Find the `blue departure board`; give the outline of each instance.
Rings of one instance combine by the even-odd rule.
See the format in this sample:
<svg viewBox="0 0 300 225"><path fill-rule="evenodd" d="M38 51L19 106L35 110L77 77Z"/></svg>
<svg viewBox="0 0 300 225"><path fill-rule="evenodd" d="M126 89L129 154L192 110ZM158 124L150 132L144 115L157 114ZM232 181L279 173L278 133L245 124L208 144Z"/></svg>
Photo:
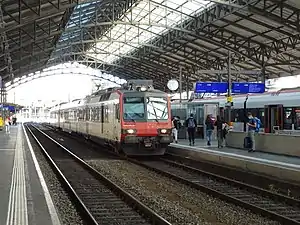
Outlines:
<svg viewBox="0 0 300 225"><path fill-rule="evenodd" d="M226 93L228 89L228 83L226 82L197 82L195 88L195 93Z"/></svg>
<svg viewBox="0 0 300 225"><path fill-rule="evenodd" d="M232 85L232 93L244 94L251 93L264 93L265 91L265 84L263 83L247 83L233 82Z"/></svg>

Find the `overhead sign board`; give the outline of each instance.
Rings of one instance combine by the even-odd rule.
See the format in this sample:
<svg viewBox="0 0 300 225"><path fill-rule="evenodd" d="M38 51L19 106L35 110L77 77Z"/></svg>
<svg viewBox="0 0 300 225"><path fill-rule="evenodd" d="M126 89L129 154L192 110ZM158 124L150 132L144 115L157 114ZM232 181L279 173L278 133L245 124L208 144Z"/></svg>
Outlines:
<svg viewBox="0 0 300 225"><path fill-rule="evenodd" d="M247 83L233 82L232 85L232 93L240 94L255 93L264 93L265 91L265 83Z"/></svg>
<svg viewBox="0 0 300 225"><path fill-rule="evenodd" d="M5 105L1 105L0 108L4 108L2 109L12 112L16 111L15 110L15 106Z"/></svg>
<svg viewBox="0 0 300 225"><path fill-rule="evenodd" d="M197 82L195 88L195 93L226 93L228 89L228 83L226 82Z"/></svg>

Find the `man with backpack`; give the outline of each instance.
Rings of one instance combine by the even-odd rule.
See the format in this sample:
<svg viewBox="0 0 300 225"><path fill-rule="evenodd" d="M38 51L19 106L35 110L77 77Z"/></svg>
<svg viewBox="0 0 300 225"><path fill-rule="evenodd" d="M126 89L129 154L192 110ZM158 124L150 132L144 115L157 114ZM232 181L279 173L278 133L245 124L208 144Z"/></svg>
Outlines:
<svg viewBox="0 0 300 225"><path fill-rule="evenodd" d="M193 114L190 114L190 117L186 120L186 124L188 133L189 143L190 146L195 144L195 133L197 125L197 123L195 119L194 118Z"/></svg>
<svg viewBox="0 0 300 225"><path fill-rule="evenodd" d="M248 126L248 137L246 137L245 142L246 142L245 145L246 148L250 148L249 151L250 152L254 152L255 150L255 133L259 132L260 125L260 121L257 117L253 117L252 113L250 111L248 114L248 118L249 120L247 124Z"/></svg>
<svg viewBox="0 0 300 225"><path fill-rule="evenodd" d="M262 124L261 125L261 120L259 118L255 117L254 118L256 121L256 126L255 133L259 133L260 129Z"/></svg>

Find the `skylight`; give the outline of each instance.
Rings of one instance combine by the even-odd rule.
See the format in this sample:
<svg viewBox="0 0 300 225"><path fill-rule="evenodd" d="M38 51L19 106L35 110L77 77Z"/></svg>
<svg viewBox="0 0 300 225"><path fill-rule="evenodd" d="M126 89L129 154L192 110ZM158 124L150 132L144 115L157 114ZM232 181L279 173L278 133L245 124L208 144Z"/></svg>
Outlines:
<svg viewBox="0 0 300 225"><path fill-rule="evenodd" d="M208 0L141 0L138 4L125 14L119 21L115 21L115 26L114 24L108 32L99 39L87 53L87 56L94 58L104 63L111 64L120 57L124 57L124 56L140 46L145 44L170 29L180 24L186 20L194 16L206 8L214 4Z"/></svg>

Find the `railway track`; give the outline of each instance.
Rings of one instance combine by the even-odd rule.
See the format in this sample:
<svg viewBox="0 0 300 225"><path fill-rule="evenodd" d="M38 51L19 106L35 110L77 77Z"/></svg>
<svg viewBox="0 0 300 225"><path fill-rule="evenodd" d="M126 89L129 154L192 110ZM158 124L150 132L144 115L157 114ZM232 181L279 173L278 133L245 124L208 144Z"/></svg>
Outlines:
<svg viewBox="0 0 300 225"><path fill-rule="evenodd" d="M189 166L179 163L181 161L170 157L166 157L169 159L153 157L146 160L127 158L126 159L134 163L154 171L200 190L207 193L220 198L226 201L231 202L242 207L249 209L256 213L261 214L275 220L279 221L283 224L300 224L300 201L278 194L238 181L218 175L210 173L194 168L194 165Z"/></svg>
<svg viewBox="0 0 300 225"><path fill-rule="evenodd" d="M300 184L288 181L284 181L277 178L244 170L240 168L236 168L211 162L195 160L191 158L182 156L175 154L170 153L166 153L163 158L168 159L172 161L180 163L202 170L215 174L216 174L232 179L268 190L293 198L300 199Z"/></svg>
<svg viewBox="0 0 300 225"><path fill-rule="evenodd" d="M192 187L222 199L253 211L262 215L278 221L284 224L300 225L300 201L280 194L275 193L238 181L191 167L183 164L162 158L150 159L135 159L129 158L128 160L134 163L171 178L185 184L192 186Z"/></svg>
<svg viewBox="0 0 300 225"><path fill-rule="evenodd" d="M60 179L64 187L68 192L84 220L87 224L108 225L148 225L152 224L159 225L171 225L167 221L112 182L74 154L45 133L34 126L26 126L26 128L38 144L57 175ZM112 158L108 157L108 158L102 160L109 160Z"/></svg>

